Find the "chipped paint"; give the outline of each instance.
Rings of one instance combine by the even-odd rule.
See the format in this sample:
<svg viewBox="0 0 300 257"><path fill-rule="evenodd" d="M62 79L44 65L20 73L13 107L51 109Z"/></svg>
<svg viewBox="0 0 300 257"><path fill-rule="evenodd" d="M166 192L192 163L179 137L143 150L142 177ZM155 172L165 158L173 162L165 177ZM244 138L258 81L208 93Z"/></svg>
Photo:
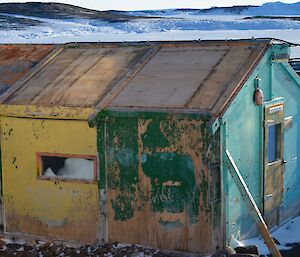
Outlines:
<svg viewBox="0 0 300 257"><path fill-rule="evenodd" d="M41 118L50 119L66 119L83 120L87 120L90 115L94 112L93 108L68 107L56 106L45 106L23 105L8 105L2 104L0 107L0 116L19 117Z"/></svg>
<svg viewBox="0 0 300 257"><path fill-rule="evenodd" d="M208 131L208 119L204 117L196 119L189 117L179 118L175 115L166 115L164 119L129 117L110 117L105 121L106 127L98 130L98 139L105 131L105 147L98 145L99 152L105 150L105 156L107 179L107 201L108 237L109 241L131 242L147 244L166 249L191 251L209 254L211 245L211 211L209 201L209 167L211 155L206 153L211 151L211 135ZM98 120L98 127L102 127L103 120ZM163 235L164 241L160 239Z"/></svg>
<svg viewBox="0 0 300 257"><path fill-rule="evenodd" d="M82 183L78 181L44 180L39 179L36 153L41 152L65 154L75 154L96 156L96 129L89 128L86 121L55 120L39 119L26 119L11 117L1 117L2 130L1 135L1 144L3 163L3 196L5 212L5 232L15 233L15 232L39 236L92 243L97 241L98 227L98 188L96 183Z"/></svg>

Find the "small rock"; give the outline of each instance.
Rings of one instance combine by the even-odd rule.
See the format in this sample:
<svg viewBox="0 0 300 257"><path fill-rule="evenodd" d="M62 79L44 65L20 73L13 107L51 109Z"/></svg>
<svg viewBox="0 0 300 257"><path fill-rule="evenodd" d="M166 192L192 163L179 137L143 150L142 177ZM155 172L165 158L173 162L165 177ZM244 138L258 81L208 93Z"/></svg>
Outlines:
<svg viewBox="0 0 300 257"><path fill-rule="evenodd" d="M221 250L217 250L211 257L227 257L231 256L231 255L236 253L236 252L233 248L228 246L229 247L224 248L226 249Z"/></svg>
<svg viewBox="0 0 300 257"><path fill-rule="evenodd" d="M230 257L260 257L258 255L252 254L238 253L236 254L230 255Z"/></svg>
<svg viewBox="0 0 300 257"><path fill-rule="evenodd" d="M109 250L106 248L99 247L96 251L96 253L100 256L104 256L104 254L108 254Z"/></svg>
<svg viewBox="0 0 300 257"><path fill-rule="evenodd" d="M152 252L148 249L145 249L144 252L145 255L150 255L151 253ZM138 251L141 252L143 251Z"/></svg>
<svg viewBox="0 0 300 257"><path fill-rule="evenodd" d="M27 245L22 246L24 247L24 251L26 251L27 252L33 250L31 249L35 249L31 246L26 244Z"/></svg>
<svg viewBox="0 0 300 257"><path fill-rule="evenodd" d="M275 243L275 244L280 245L282 244L277 240L277 239L273 237L273 239Z"/></svg>
<svg viewBox="0 0 300 257"><path fill-rule="evenodd" d="M23 252L24 251L24 247L22 246L16 250L19 252Z"/></svg>
<svg viewBox="0 0 300 257"><path fill-rule="evenodd" d="M124 255L124 253L118 252L113 255L115 257L123 257Z"/></svg>
<svg viewBox="0 0 300 257"><path fill-rule="evenodd" d="M154 252L153 257L164 257L164 254L161 252L159 251L155 253Z"/></svg>
<svg viewBox="0 0 300 257"><path fill-rule="evenodd" d="M237 247L234 249L236 252L237 253L243 253L252 254L259 255L258 248L258 247L254 245L249 245L251 246Z"/></svg>
<svg viewBox="0 0 300 257"><path fill-rule="evenodd" d="M139 252L134 252L136 253L133 253L129 256L134 257L140 257L144 256L144 254Z"/></svg>
<svg viewBox="0 0 300 257"><path fill-rule="evenodd" d="M43 244L38 246L39 250L44 251L48 249L49 247L50 249L51 242L47 242L43 243Z"/></svg>

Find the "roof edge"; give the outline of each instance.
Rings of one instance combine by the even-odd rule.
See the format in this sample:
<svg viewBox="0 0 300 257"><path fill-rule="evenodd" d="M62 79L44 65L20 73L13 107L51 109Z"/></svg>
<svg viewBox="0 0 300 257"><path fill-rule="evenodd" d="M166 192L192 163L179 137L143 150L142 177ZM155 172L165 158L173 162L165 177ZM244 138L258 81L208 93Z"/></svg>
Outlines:
<svg viewBox="0 0 300 257"><path fill-rule="evenodd" d="M87 121L91 114L95 111L94 108L70 107L49 106L19 105L10 105L0 104L0 116L5 117L31 118L51 119L72 120L78 120Z"/></svg>
<svg viewBox="0 0 300 257"><path fill-rule="evenodd" d="M258 66L259 64L270 48L271 46L270 42L269 44L266 44L251 66L247 71L241 80L237 83L237 87L233 91L228 99L222 107L220 112L218 113L212 113L212 115L216 118L223 116L223 115L229 107L230 105L234 100L237 95L243 87L250 77L253 72Z"/></svg>
<svg viewBox="0 0 300 257"><path fill-rule="evenodd" d="M155 108L132 108L114 107L104 108L101 112L99 112L95 119L89 120L89 126L92 127L96 126L98 120L106 119L107 117L130 118L138 117L141 118L167 119L173 116L180 118L200 118L207 121L211 120L211 116L210 112L205 110L187 109L177 109Z"/></svg>

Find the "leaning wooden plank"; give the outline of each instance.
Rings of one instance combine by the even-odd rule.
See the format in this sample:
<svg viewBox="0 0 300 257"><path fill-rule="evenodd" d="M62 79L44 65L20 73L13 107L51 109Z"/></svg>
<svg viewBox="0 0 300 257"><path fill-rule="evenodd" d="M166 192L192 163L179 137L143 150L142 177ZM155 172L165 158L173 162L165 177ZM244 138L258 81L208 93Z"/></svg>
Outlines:
<svg viewBox="0 0 300 257"><path fill-rule="evenodd" d="M93 127L95 124L95 120L99 112L103 110L112 100L127 84L148 62L160 49L159 45L152 47L146 55L128 72L112 89L96 106L95 111L90 117L88 121L90 126Z"/></svg>
<svg viewBox="0 0 300 257"><path fill-rule="evenodd" d="M281 254L276 245L260 212L247 186L234 161L229 151L229 150L226 149L226 154L228 158L229 162L227 162L229 170L232 176L234 181L238 188L242 196L242 197L246 204L252 217L253 217L258 228L270 252L273 257L282 257Z"/></svg>

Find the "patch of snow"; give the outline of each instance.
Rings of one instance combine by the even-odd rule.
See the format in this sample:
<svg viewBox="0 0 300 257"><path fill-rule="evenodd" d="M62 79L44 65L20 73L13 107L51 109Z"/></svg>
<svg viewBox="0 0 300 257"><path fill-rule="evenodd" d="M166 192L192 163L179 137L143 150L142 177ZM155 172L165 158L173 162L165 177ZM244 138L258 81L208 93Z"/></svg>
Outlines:
<svg viewBox="0 0 300 257"><path fill-rule="evenodd" d="M286 246L287 244L298 243L300 242L300 216L286 222L279 227L273 232L272 233L272 237L279 241L281 245L277 245L280 250L287 250L292 248L288 246ZM257 238L248 239L241 242L244 245L257 245L260 253L264 255L269 254L268 248L267 247L264 243L263 239L261 237L257 237Z"/></svg>
<svg viewBox="0 0 300 257"><path fill-rule="evenodd" d="M51 177L55 177L56 175L50 167L48 167L45 172L44 175L45 176Z"/></svg>
<svg viewBox="0 0 300 257"><path fill-rule="evenodd" d="M291 4L279 2L270 2L264 4L260 6L252 6L241 8L240 9L234 6L230 8L213 8L204 10L200 9L171 9L155 10L129 11L124 14L135 16L158 17L158 16L167 17L194 15L204 15L208 14L219 15L232 15L232 14L249 15L300 15L300 3L291 3Z"/></svg>
<svg viewBox="0 0 300 257"><path fill-rule="evenodd" d="M272 3L266 3L261 6L257 7L249 8L249 9L242 12L242 14L247 15L300 15L300 2L291 4L288 4L280 2L276 2Z"/></svg>
<svg viewBox="0 0 300 257"><path fill-rule="evenodd" d="M69 178L82 179L92 180L94 177L94 161L80 158L67 158L65 161L64 166L60 169L59 170L57 175L61 177Z"/></svg>
<svg viewBox="0 0 300 257"><path fill-rule="evenodd" d="M7 249L8 248L4 245L0 251L6 251Z"/></svg>
<svg viewBox="0 0 300 257"><path fill-rule="evenodd" d="M14 242L9 238L1 238L1 240L6 244L10 244Z"/></svg>
<svg viewBox="0 0 300 257"><path fill-rule="evenodd" d="M241 242L239 241L233 236L231 236L229 245L234 248L242 246L246 246Z"/></svg>
<svg viewBox="0 0 300 257"><path fill-rule="evenodd" d="M19 248L18 247L17 251L20 252L24 251L24 247L23 246Z"/></svg>
<svg viewBox="0 0 300 257"><path fill-rule="evenodd" d="M111 23L100 20L74 19L67 19L59 20L38 18L34 17L34 19L44 22L44 25L31 27L21 30L0 30L1 35L0 39L0 43L56 43L79 42L87 41L91 42L136 41L159 40L184 40L229 39L269 37L279 38L296 43L300 43L300 21L290 20L275 20L263 19L243 20L241 15L195 15L179 14L185 18L147 19L143 19L132 21ZM292 48L292 57L300 57L300 48Z"/></svg>

